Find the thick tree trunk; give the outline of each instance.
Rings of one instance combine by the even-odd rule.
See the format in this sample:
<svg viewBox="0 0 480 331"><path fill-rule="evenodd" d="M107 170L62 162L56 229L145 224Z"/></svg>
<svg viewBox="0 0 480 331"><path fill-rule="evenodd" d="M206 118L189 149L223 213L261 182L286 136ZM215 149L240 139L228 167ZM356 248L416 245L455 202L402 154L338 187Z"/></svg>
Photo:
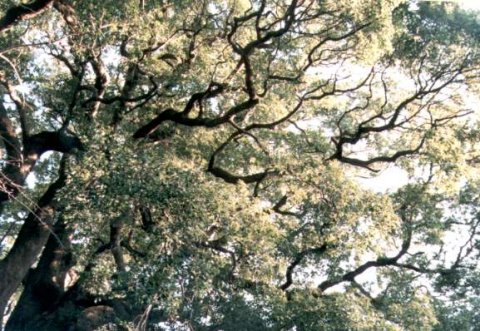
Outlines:
<svg viewBox="0 0 480 331"><path fill-rule="evenodd" d="M0 283L0 315L4 315L3 314L10 298L27 274L31 267L36 261L43 248L47 242L48 238L52 231L51 227L55 218L55 212L54 199L57 192L64 186L66 177L64 170L65 161L62 160L59 176L57 180L49 186L47 190L39 200L38 205L27 217L18 235L12 248L4 259L0 263L0 273L2 280Z"/></svg>
<svg viewBox="0 0 480 331"><path fill-rule="evenodd" d="M48 238L50 232L49 225L53 222L54 210L51 208L44 208L38 212L38 220L36 215L29 216L22 227L17 239L12 249L4 260L0 262L0 275L2 275L2 281L0 284L0 312L4 312L8 301L15 291L31 267L37 259Z"/></svg>
<svg viewBox="0 0 480 331"><path fill-rule="evenodd" d="M59 301L65 292L65 282L68 272L73 264L72 255L70 251L69 234L66 229L63 221L59 220L55 226L54 234L50 234L47 244L38 263L37 267L29 272L24 281L25 287L9 319L5 330L32 330L36 329L43 314L47 313L55 309Z"/></svg>
<svg viewBox="0 0 480 331"><path fill-rule="evenodd" d="M5 331L27 331L31 330L42 331L87 330L93 330L111 323L116 323L120 320L127 321L134 321L141 314L141 310L132 308L126 300L97 298L85 291L83 284L85 279L75 279L75 284L68 289L65 285L65 281L74 264L74 260L72 256L70 238L71 233L60 217L55 226L55 232L50 234L48 241L43 251L36 268L31 270L24 279L24 289L6 325ZM120 253L115 249L120 249L120 229L123 224L121 217L111 222L111 242L98 248L85 268L85 274L95 266L97 256L106 252L111 252L114 257ZM120 273L126 271L119 266ZM119 326L117 330L123 330Z"/></svg>

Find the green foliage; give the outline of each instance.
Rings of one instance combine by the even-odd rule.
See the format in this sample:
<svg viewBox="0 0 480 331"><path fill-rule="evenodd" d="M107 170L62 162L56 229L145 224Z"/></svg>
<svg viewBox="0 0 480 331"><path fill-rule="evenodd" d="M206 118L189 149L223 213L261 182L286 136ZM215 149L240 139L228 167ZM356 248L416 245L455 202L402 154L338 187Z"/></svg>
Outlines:
<svg viewBox="0 0 480 331"><path fill-rule="evenodd" d="M478 17L453 5L425 2L373 1L171 1L71 1L69 15L55 8L33 18L31 27L23 19L0 39L0 52L13 63L0 69L4 111L21 135L23 116L6 81L28 92L22 94L30 136L47 130L78 136L84 148L66 159L66 184L55 198L55 209L65 222L75 262L70 271L76 274L56 308L38 315L49 323L74 323L89 304L113 306L117 324L134 329L146 310L152 315L148 326L154 330L473 330L479 319L478 267L479 237L478 131L475 113L469 111L478 90ZM17 237L22 220L56 176L62 150L44 155L31 172L37 182L13 199L2 214L0 256L4 258ZM398 183L381 173L390 166L408 175L408 182ZM387 182L387 190L369 188L358 179L365 176ZM81 300L72 300L68 290L81 288ZM111 303L119 301L130 309L121 310ZM0 14L14 3L0 4ZM15 38L25 28L21 43Z"/></svg>

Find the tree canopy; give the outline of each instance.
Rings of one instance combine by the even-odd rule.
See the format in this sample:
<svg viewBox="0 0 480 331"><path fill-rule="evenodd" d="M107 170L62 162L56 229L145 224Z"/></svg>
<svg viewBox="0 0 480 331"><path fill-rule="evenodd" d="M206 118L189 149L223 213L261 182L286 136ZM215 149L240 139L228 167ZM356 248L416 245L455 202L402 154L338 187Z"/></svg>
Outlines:
<svg viewBox="0 0 480 331"><path fill-rule="evenodd" d="M478 107L480 100L480 13L465 11L453 3L391 0L182 0L99 1L87 0L7 0L0 2L0 167L0 306L5 330L437 330L474 330L480 323L480 195Z"/></svg>

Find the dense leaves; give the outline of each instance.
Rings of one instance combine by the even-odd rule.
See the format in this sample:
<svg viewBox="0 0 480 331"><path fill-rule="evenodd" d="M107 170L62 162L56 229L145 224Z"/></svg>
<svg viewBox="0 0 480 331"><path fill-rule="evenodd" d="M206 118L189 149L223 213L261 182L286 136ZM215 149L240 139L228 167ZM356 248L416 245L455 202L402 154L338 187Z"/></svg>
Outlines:
<svg viewBox="0 0 480 331"><path fill-rule="evenodd" d="M297 0L288 1L226 0L184 1L56 1L10 2L0 5L0 134L2 138L0 250L0 306L7 330L474 330L478 322L479 195L477 114L479 65L477 13L463 11L454 4L424 2Z"/></svg>

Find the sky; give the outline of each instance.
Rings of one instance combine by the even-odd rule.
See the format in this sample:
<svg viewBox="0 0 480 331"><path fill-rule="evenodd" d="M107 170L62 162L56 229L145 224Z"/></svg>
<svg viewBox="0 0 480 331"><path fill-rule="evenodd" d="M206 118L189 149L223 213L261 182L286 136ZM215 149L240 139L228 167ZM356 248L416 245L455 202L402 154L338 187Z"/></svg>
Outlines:
<svg viewBox="0 0 480 331"><path fill-rule="evenodd" d="M479 10L480 10L480 0L459 0L455 2L457 2L461 5L460 6L466 9Z"/></svg>

